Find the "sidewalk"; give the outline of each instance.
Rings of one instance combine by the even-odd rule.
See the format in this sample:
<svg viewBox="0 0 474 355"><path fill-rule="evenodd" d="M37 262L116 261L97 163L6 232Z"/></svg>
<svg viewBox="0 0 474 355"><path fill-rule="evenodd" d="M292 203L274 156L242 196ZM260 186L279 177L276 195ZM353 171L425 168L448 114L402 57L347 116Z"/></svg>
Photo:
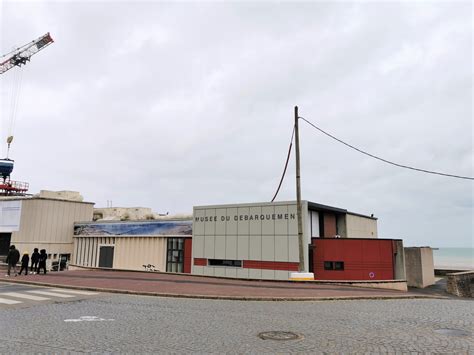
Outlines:
<svg viewBox="0 0 474 355"><path fill-rule="evenodd" d="M33 284L47 286L74 288L106 292L175 297L221 299L256 300L321 300L344 299L381 299L404 298L433 298L429 295L422 295L418 293L345 286L316 284L292 282L258 281L227 279L176 274L104 270L76 270L74 271L52 272L47 274L10 277L0 276L0 282L7 282Z"/></svg>

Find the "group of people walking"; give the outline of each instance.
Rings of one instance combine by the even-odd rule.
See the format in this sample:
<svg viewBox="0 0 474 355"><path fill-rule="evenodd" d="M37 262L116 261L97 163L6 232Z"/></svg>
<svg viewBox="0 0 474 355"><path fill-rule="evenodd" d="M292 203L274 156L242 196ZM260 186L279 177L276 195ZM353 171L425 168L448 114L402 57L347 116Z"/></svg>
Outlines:
<svg viewBox="0 0 474 355"><path fill-rule="evenodd" d="M20 276L24 270L26 275L28 275L28 266L31 258L31 267L30 272L33 274L39 274L42 269L46 275L46 262L47 258L46 249L41 249L38 253L38 248L35 247L30 259L28 252L25 252L21 258L21 266L19 274ZM18 276L17 269L17 265L20 260L20 252L16 249L15 245L11 245L7 257L6 262L8 265L7 277L11 275L12 268L15 276Z"/></svg>

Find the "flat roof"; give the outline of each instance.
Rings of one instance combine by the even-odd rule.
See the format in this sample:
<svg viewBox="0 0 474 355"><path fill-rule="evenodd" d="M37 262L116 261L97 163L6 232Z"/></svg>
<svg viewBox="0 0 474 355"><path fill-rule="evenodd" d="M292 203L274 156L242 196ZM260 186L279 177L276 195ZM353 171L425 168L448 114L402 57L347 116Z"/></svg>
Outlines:
<svg viewBox="0 0 474 355"><path fill-rule="evenodd" d="M307 202L308 206L308 210L317 211L329 211L341 214L348 214L375 220L378 218L372 216L351 212L345 209L327 205L317 203L306 200L302 200L302 202ZM229 204L217 205L212 205L194 206L194 209L215 208L229 208L243 206L249 206L274 205L281 205L296 204L296 200L289 201L266 202L244 203Z"/></svg>
<svg viewBox="0 0 474 355"><path fill-rule="evenodd" d="M48 197L30 196L0 196L0 201L8 201L29 200L42 200L57 201L66 202L79 203L90 204L94 205L95 203L94 202L80 201L70 199L52 198Z"/></svg>

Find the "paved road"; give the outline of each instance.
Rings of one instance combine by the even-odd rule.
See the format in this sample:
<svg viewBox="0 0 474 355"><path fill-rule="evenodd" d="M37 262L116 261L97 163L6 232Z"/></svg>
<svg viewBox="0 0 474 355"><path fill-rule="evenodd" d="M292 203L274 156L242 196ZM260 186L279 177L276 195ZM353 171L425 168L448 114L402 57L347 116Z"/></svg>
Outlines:
<svg viewBox="0 0 474 355"><path fill-rule="evenodd" d="M2 283L0 286L0 309L30 307L42 303L52 303L76 301L82 299L99 296L101 293L96 292L66 289L59 289L43 287L38 287L11 283Z"/></svg>
<svg viewBox="0 0 474 355"><path fill-rule="evenodd" d="M27 308L13 309L0 309L0 353L20 353L24 352L63 353L67 352L86 353L264 353L367 353L424 352L465 354L474 353L474 340L472 335L474 323L474 302L469 300L435 299L367 300L306 302L267 302L162 298L145 296L105 294L101 297L84 299L79 302L40 304ZM302 339L288 341L262 340L257 335L265 331L288 331L300 334ZM445 328L460 330L471 334L467 336L438 335L437 330Z"/></svg>
<svg viewBox="0 0 474 355"><path fill-rule="evenodd" d="M118 290L136 292L144 294L157 294L161 295L199 297L243 298L250 299L279 299L286 298L307 299L343 297L352 298L414 297L419 295L412 292L405 292L393 290L366 288L325 284L245 280L203 277L194 275L159 273L120 271L90 270L76 270L78 271L54 272L43 275L35 275L21 276L14 278L14 282L34 282L67 287L73 287L108 290ZM5 280L0 275L0 280Z"/></svg>

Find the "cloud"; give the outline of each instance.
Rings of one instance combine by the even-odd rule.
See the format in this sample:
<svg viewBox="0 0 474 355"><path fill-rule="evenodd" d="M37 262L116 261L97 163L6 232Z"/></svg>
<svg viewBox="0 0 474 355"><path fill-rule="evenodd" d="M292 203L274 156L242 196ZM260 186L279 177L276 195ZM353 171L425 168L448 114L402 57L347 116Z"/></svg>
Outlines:
<svg viewBox="0 0 474 355"><path fill-rule="evenodd" d="M16 160L14 179L30 181L33 192L42 189L73 189L103 207L109 199L116 205L152 207L155 211L190 212L193 205L222 203L270 201L279 182L288 147L293 121L293 107L298 104L301 115L342 139L361 148L396 162L463 175L473 175L472 114L472 3L284 3L279 3L47 2L6 2L0 7L2 52L50 31L56 42L35 56L25 69L12 155ZM303 198L379 217L380 236L405 238L407 244L430 244L436 246L472 246L473 224L473 183L419 174L391 167L349 150L301 123L301 144ZM13 76L8 73L0 79L2 121L8 116L8 95ZM294 199L294 162L292 158L279 200Z"/></svg>

